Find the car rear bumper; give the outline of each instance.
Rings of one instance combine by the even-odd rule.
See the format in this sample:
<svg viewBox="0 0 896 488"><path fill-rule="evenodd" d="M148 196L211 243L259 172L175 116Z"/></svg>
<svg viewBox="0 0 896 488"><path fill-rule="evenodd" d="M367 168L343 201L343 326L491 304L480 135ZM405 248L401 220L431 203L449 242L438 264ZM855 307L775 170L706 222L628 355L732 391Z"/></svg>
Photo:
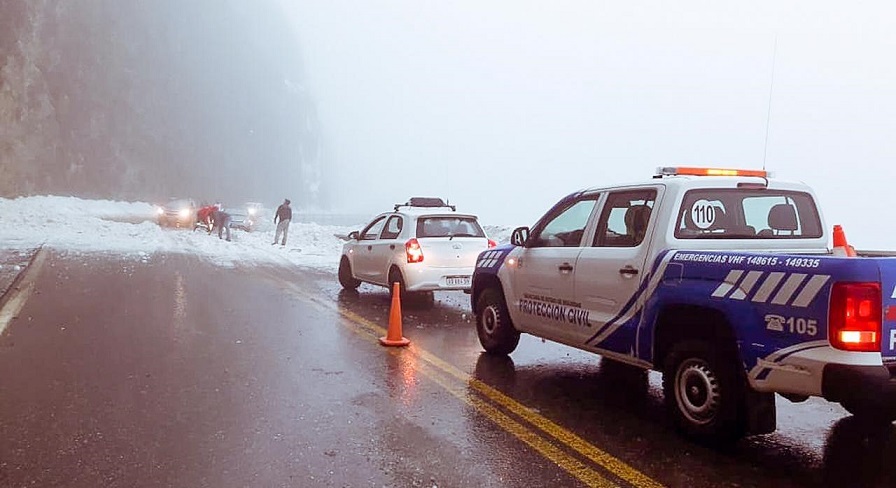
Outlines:
<svg viewBox="0 0 896 488"><path fill-rule="evenodd" d="M405 290L410 291L469 290L471 288L473 267L431 268L426 268L422 267L416 268L410 266L403 271L403 275L405 280Z"/></svg>
<svg viewBox="0 0 896 488"><path fill-rule="evenodd" d="M888 367L883 365L878 366L835 364L829 364L824 367L822 382L822 394L825 399L836 402L858 403L874 407L887 407L896 408L896 379L893 374L896 370L896 365Z"/></svg>

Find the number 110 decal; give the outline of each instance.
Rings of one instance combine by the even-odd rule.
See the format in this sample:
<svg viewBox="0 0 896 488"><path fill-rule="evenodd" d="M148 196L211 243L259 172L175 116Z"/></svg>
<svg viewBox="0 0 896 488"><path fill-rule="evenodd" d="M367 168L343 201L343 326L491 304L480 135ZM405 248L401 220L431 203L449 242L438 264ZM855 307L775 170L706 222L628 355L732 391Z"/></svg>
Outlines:
<svg viewBox="0 0 896 488"><path fill-rule="evenodd" d="M709 229L715 222L717 215L717 208L721 209L721 202L711 202L702 198L701 200L695 201L690 210L690 217L696 227L702 230Z"/></svg>

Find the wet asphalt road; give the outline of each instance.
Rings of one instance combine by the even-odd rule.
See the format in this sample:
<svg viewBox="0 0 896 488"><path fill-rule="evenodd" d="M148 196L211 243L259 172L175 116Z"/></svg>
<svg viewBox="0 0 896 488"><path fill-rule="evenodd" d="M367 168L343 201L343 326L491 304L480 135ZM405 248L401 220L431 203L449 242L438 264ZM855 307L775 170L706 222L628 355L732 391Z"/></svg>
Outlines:
<svg viewBox="0 0 896 488"><path fill-rule="evenodd" d="M190 256L158 255L146 260L107 256L68 256L49 252L10 291L32 290L0 337L0 486L387 486L494 487L657 486L690 487L731 486L896 486L889 461L896 456L893 428L860 426L838 406L814 399L798 405L778 398L778 433L749 438L724 451L697 446L677 436L664 420L659 377L600 361L599 357L526 336L508 360L482 356L469 311L467 294L436 293L433 301L403 302L403 333L413 342L409 348L383 348L376 339L385 333L390 303L386 290L363 286L358 293L341 292L332 274L296 269L214 267Z"/></svg>

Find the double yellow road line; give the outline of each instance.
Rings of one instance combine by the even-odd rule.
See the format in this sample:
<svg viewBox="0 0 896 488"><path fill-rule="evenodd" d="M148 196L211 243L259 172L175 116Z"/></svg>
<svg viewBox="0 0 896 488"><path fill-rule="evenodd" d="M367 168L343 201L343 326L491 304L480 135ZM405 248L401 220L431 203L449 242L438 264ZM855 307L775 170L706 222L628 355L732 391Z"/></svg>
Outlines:
<svg viewBox="0 0 896 488"><path fill-rule="evenodd" d="M661 488L662 484L554 422L542 416L498 390L464 372L429 352L413 345L406 349L388 348L385 353L397 355L402 354L413 354L420 358L418 369L420 373L524 443L544 457L551 461L587 486L598 487L632 486L650 488ZM287 284L294 293L319 308L336 312L346 319L342 324L370 343L379 345L378 338L386 335L386 329L350 311L311 295L292 284Z"/></svg>
<svg viewBox="0 0 896 488"><path fill-rule="evenodd" d="M1 336L12 320L18 317L19 313L26 303L35 289L35 282L40 273L46 259L46 254L42 249L38 249L32 257L26 268L13 282L8 291L7 295L0 304L0 334Z"/></svg>

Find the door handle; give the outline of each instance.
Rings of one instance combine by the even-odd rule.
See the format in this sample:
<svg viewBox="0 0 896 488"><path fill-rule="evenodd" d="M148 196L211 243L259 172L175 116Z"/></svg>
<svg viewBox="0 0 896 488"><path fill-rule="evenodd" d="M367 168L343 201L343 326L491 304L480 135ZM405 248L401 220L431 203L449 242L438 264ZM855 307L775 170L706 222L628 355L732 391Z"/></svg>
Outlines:
<svg viewBox="0 0 896 488"><path fill-rule="evenodd" d="M573 266L570 264L566 262L557 267L562 272L570 272L573 270Z"/></svg>
<svg viewBox="0 0 896 488"><path fill-rule="evenodd" d="M630 265L626 265L626 266L618 270L621 275L633 276L638 274L638 270Z"/></svg>
<svg viewBox="0 0 896 488"><path fill-rule="evenodd" d="M395 249L395 245L394 244L390 244L390 250L394 250Z"/></svg>

